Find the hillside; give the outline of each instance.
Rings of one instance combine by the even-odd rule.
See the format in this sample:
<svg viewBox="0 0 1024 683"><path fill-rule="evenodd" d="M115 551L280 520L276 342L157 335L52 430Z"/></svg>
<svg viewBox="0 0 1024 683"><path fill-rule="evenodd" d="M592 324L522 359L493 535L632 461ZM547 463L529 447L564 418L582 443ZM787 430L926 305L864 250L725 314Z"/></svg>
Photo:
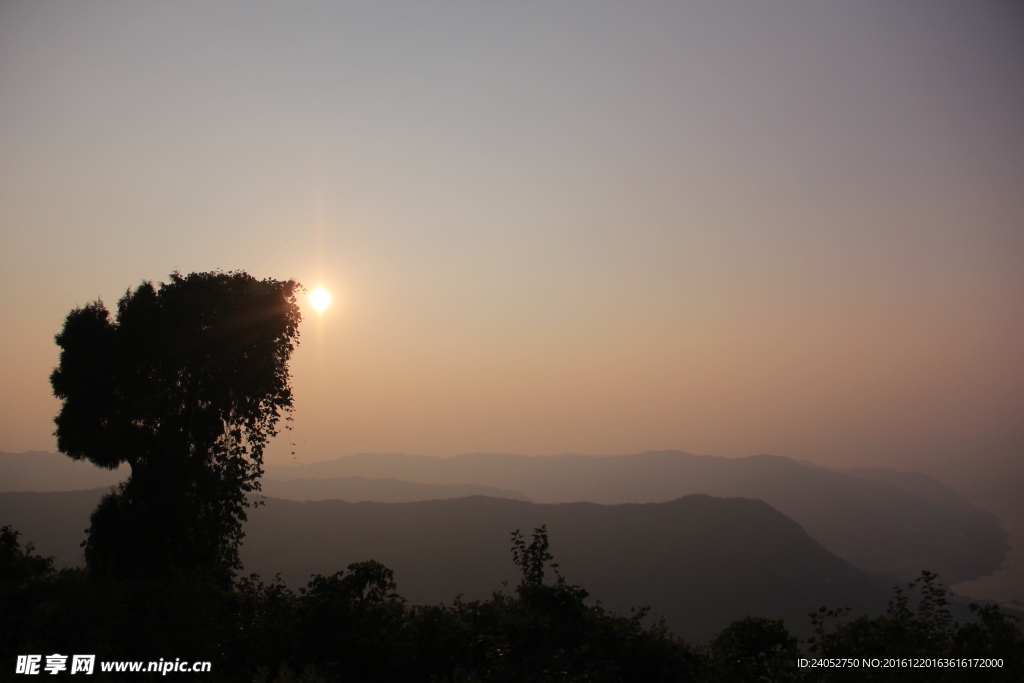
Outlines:
<svg viewBox="0 0 1024 683"><path fill-rule="evenodd" d="M679 633L692 640L703 641L732 621L748 614L786 619L790 628L799 633L807 627L806 614L821 605L850 604L861 611L880 611L889 592L846 562L826 551L795 523L761 501L740 498L726 499L698 495L658 504L599 505L591 503L539 504L507 499L478 497L405 503L298 502L275 499L250 512L242 554L245 570L269 578L278 573L295 589L304 585L312 573L331 574L353 562L374 559L393 569L400 593L414 603L426 604L487 597L507 579L514 586L518 576L511 561L509 535L514 528L527 533L545 523L549 527L552 551L567 579L584 587L615 611L626 612L635 605L651 605ZM87 517L105 490L0 494L0 521L12 525L44 555L56 555L59 565L79 564Z"/></svg>
<svg viewBox="0 0 1024 683"><path fill-rule="evenodd" d="M127 467L110 470L100 468L87 461L73 461L65 455L39 451L12 453L0 451L0 492L9 491L76 491L100 487L107 487L115 485L131 471Z"/></svg>
<svg viewBox="0 0 1024 683"><path fill-rule="evenodd" d="M824 547L863 570L910 579L925 567L940 574L949 585L989 575L1007 558L1007 535L996 516L928 475L877 468L831 470L777 456L757 456L735 459L665 451L626 456L571 455L539 457L515 455L471 454L442 458L420 456L359 454L302 466L269 466L262 484L268 496L300 501L332 499L352 501L405 502L482 495L552 503L585 501L606 504L665 502L692 494L761 499L798 523ZM0 454L0 490L73 490L113 484L120 474L49 453Z"/></svg>
<svg viewBox="0 0 1024 683"><path fill-rule="evenodd" d="M266 496L296 501L337 500L352 502L370 501L375 502L410 502L426 500L440 500L477 495L520 500L531 500L521 493L496 487L472 484L428 484L402 481L394 478L368 479L364 477L337 477L320 479L289 479L285 480L269 479L262 483L262 491Z"/></svg>
<svg viewBox="0 0 1024 683"><path fill-rule="evenodd" d="M373 558L394 569L400 593L415 603L449 602L461 593L465 599L482 598L517 578L509 550L509 534L514 528L527 532L544 523L549 527L552 551L567 579L584 587L613 610L624 611L635 605L652 605L681 635L700 642L730 622L748 615L783 617L794 631L806 628L806 614L822 605L850 604L860 610L881 610L888 592L846 562L825 550L794 522L761 501L740 498L724 499L698 495L658 504L599 505L591 503L543 504L479 497L400 504L272 501L251 515L242 554L247 570L270 576L279 571L290 585L302 585L311 573L331 573L351 562Z"/></svg>
<svg viewBox="0 0 1024 683"><path fill-rule="evenodd" d="M778 456L761 455L744 458L698 456L674 450L624 456L571 455L536 457L502 454L467 454L444 458L422 456L357 454L302 466L268 468L267 479L355 476L372 478L386 476L413 482L436 484L475 484L505 487L545 503L586 501L607 504L662 502L693 494L761 499L800 524L810 535L834 553L862 569L908 578L929 567L950 584L991 573L1007 558L1007 535L996 517L929 476L876 468L848 472L828 469Z"/></svg>

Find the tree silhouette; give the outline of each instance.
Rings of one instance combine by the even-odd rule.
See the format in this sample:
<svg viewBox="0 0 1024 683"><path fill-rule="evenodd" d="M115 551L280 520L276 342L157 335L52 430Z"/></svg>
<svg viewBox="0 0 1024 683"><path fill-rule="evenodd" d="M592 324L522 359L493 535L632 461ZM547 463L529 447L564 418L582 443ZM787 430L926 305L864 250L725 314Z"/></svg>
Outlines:
<svg viewBox="0 0 1024 683"><path fill-rule="evenodd" d="M227 581L239 567L238 551L249 493L260 490L263 450L275 431L281 412L290 413L293 401L287 364L297 342L300 316L294 293L301 286L293 281L257 280L244 272L171 274L170 282L156 287L147 281L119 300L115 322L100 300L70 312L56 341L62 350L59 364L50 377L54 393L64 404L55 420L58 450L75 460L86 459L100 467L113 468L126 461L131 468L130 477L114 492L105 496L92 516L85 552L89 571L101 576L160 576L175 572L209 572Z"/></svg>
<svg viewBox="0 0 1024 683"><path fill-rule="evenodd" d="M8 525L4 525L0 530L0 584L7 582L18 582L53 572L54 557L46 557L34 554L35 546L30 542L26 543L23 549L19 541L20 533Z"/></svg>

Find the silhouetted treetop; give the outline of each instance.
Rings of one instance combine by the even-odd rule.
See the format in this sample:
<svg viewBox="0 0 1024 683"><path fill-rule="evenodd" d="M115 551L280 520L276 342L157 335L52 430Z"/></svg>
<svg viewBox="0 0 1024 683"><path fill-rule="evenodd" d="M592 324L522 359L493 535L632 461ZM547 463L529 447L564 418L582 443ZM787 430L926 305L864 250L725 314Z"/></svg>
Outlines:
<svg viewBox="0 0 1024 683"><path fill-rule="evenodd" d="M112 468L124 461L134 465L156 441L183 430L197 445L225 435L247 440L252 455L258 456L274 431L281 412L293 408L287 363L297 342L300 314L294 297L298 284L292 281L257 280L244 272L172 274L170 283L156 287L147 281L120 299L115 322L100 300L70 312L56 341L61 349L60 365L50 376L55 395L64 401L57 422L58 449L73 459L87 459L100 466Z"/></svg>
<svg viewBox="0 0 1024 683"><path fill-rule="evenodd" d="M131 478L97 507L87 548L89 567L102 573L158 574L163 566L235 568L247 493L259 490L263 452L282 414L291 412L293 402L287 363L297 343L300 315L295 295L300 285L293 281L257 280L244 272L172 274L169 283L144 283L119 300L115 321L100 300L70 312L56 341L61 349L60 364L50 376L54 394L64 402L55 420L58 449L73 459L86 459L100 467L113 468L126 461L131 467ZM126 544L135 550L115 550Z"/></svg>

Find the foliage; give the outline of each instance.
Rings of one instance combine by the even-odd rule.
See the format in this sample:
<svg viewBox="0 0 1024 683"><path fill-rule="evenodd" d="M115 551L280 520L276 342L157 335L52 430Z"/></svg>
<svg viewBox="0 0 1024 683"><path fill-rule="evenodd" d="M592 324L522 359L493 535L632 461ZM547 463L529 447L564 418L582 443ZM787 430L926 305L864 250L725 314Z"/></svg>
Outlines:
<svg viewBox="0 0 1024 683"><path fill-rule="evenodd" d="M20 533L9 526L3 526L0 530L0 644L10 642L19 631L20 625L16 616L38 601L38 594L29 587L38 580L53 574L53 558L34 554L34 547L32 543L26 543L23 549L19 541ZM10 653L3 653L3 657Z"/></svg>
<svg viewBox="0 0 1024 683"><path fill-rule="evenodd" d="M707 681L735 681L764 682L784 680L793 680L796 675L796 664L799 651L798 640L788 632L783 621L748 616L729 625L714 638L709 647L707 674Z"/></svg>
<svg viewBox="0 0 1024 683"><path fill-rule="evenodd" d="M921 576L906 585L910 595L897 585L885 614L875 618L864 616L844 623L848 609L822 609L810 615L816 634L808 642L809 653L822 658L897 660L970 659L1001 659L1004 665L999 668L908 668L860 670L831 670L822 674L821 681L1017 681L1024 668L1024 636L1016 619L995 605L972 604L970 608L980 621L961 625L954 621L949 609L949 593L936 574L923 570ZM830 619L838 620L833 631L825 626Z"/></svg>
<svg viewBox="0 0 1024 683"><path fill-rule="evenodd" d="M512 532L512 551L514 564L520 569L522 576L522 585L527 586L542 585L545 573L544 566L554 558L549 551L549 543L546 524L534 530L531 543L527 547L519 528ZM558 563L551 563L552 568L557 575Z"/></svg>
<svg viewBox="0 0 1024 683"><path fill-rule="evenodd" d="M338 572L329 577L314 575L305 589L300 590L301 598L297 607L299 629L297 634L296 661L303 668L321 671L332 680L388 681L399 679L401 668L396 666L403 660L402 642L406 613L403 599L396 594L392 571L378 562L368 561L349 565L346 572Z"/></svg>
<svg viewBox="0 0 1024 683"><path fill-rule="evenodd" d="M102 659L148 660L181 657L212 661L219 681L349 681L692 681L699 661L693 650L658 624L646 630L641 624L645 609L623 618L584 602L587 592L563 580L522 582L513 594L497 592L487 600L409 607L397 593L392 571L378 562L350 564L346 571L311 578L307 586L294 594L278 580L266 584L256 576L244 577L228 588L201 575L165 580L138 578L116 581L75 570L37 575L3 595L0 611L13 619L3 645L6 652L90 652ZM548 547L545 529L534 531L535 550ZM532 557L551 559L540 551Z"/></svg>
<svg viewBox="0 0 1024 683"><path fill-rule="evenodd" d="M287 364L297 341L300 315L295 298L298 283L256 279L243 272L172 274L170 283L156 287L147 281L120 299L114 321L101 301L70 311L56 340L61 349L60 366L50 375L54 394L64 402L55 422L58 448L69 457L109 468L128 462L132 474L116 491L105 497L93 515L85 553L90 571L103 576L158 576L205 571L224 580L240 567L237 551L249 493L259 490L264 446L275 433L280 415L293 409Z"/></svg>
<svg viewBox="0 0 1024 683"><path fill-rule="evenodd" d="M35 549L33 543L26 543L23 549L19 541L20 533L9 526L3 526L0 530L0 583L21 582L35 577L44 576L53 572L53 558L34 554Z"/></svg>
<svg viewBox="0 0 1024 683"><path fill-rule="evenodd" d="M5 526L0 532L0 644L5 653L90 652L102 660L192 659L212 661L217 681L316 683L339 680L440 682L499 681L698 681L1016 681L1024 667L1024 637L1017 621L995 605L973 606L976 620L961 626L950 619L948 594L935 575L926 572L904 590L898 588L885 614L846 621L847 609L823 609L811 615L816 636L802 644L777 620L748 616L727 626L705 647L695 648L675 637L659 622L644 628L645 608L626 616L611 614L559 574L553 582L545 581L545 568L553 565L545 526L534 530L530 544L513 532L513 556L523 576L513 592L495 592L489 599L410 607L398 594L392 571L376 561L356 563L330 576L312 576L305 588L293 593L278 578L268 583L250 575L227 587L201 574L160 580L137 578L115 581L78 570L53 571L51 560L34 555L31 545L20 546L17 532ZM1005 665L998 669L797 669L797 658L915 658L1000 658ZM13 666L13 655L7 654L0 666Z"/></svg>

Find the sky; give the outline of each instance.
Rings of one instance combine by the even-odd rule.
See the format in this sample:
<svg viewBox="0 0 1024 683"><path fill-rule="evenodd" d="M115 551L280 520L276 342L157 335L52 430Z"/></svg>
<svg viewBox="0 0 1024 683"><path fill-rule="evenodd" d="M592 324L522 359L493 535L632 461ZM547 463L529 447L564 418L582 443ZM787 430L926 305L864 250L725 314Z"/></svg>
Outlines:
<svg viewBox="0 0 1024 683"><path fill-rule="evenodd" d="M300 346L292 362L296 422L268 451L267 463L308 462L362 451L446 455L464 452L617 454L669 448L733 457L769 452L824 464L920 467L943 458L1024 460L1024 78L1024 9L1015 2L385 2L63 2L11 0L0 4L0 315L5 322L0 350L0 451L56 450L52 419L59 409L47 379L59 356L53 340L69 310L99 298L112 308L126 289L179 272L233 270L330 289L335 303L321 315L305 304Z"/></svg>

